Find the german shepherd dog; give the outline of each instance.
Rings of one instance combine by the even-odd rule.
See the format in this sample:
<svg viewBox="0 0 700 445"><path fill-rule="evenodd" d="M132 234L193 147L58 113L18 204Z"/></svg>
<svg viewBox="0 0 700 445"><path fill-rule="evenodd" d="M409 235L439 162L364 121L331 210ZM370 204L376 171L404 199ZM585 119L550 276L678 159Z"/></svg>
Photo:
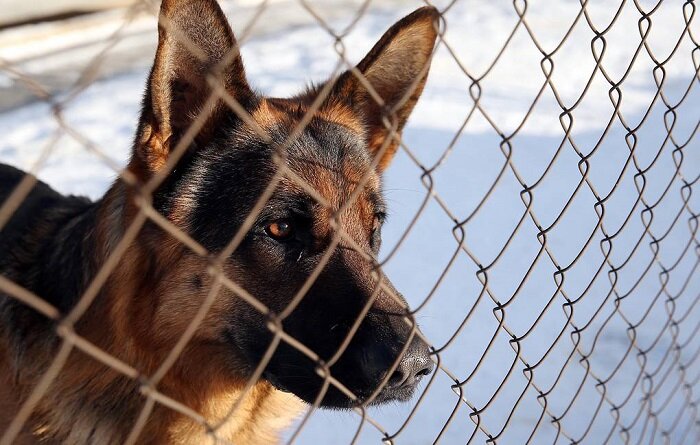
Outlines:
<svg viewBox="0 0 700 445"><path fill-rule="evenodd" d="M234 252L216 267L275 314L282 313L317 267L319 273L296 307L282 322L283 331L316 353L321 360L330 360L345 341L347 347L329 368L330 374L356 397L329 384L325 393L317 362L282 340L265 368L232 415L227 417L274 338L269 318L227 286L220 289L197 330L157 386L158 391L202 416L198 422L157 401L138 436L139 443L197 444L210 442L207 425L215 425L218 436L237 444L275 443L281 431L317 396L322 407L339 409L411 398L421 377L433 371L429 348L417 332L402 297L384 277L379 287L375 258L380 246L380 231L386 212L380 177L399 146L398 137L425 84L437 34L439 13L429 6L417 10L392 26L357 66L292 98L265 98L250 87L232 30L215 0L164 0L161 5L158 48L147 85L127 172L144 185L159 173L165 178L150 195L153 208L169 222L195 240L213 255L222 251L243 224L279 168L279 147L286 143L285 172ZM138 370L143 380L129 378L75 347L34 408L17 438L19 443L112 444L126 441L145 403L142 383L157 370L195 316L215 282L209 258L195 253L148 218L82 317L73 325L77 335ZM39 296L63 315L69 313L140 212L140 188L119 179L98 202L58 193L39 181L0 231L0 272L4 278ZM0 290L0 436L10 424L58 352L62 341L57 323ZM0 203L4 202L27 173L3 165L0 169ZM199 114L206 116L177 162L167 163ZM209 74L214 72L224 94L207 101L215 87ZM248 114L234 112L225 96L234 99ZM347 234L329 250L338 226ZM311 117L301 131L294 130L309 112ZM352 340L344 341L358 319ZM299 178L316 191L300 186Z"/></svg>

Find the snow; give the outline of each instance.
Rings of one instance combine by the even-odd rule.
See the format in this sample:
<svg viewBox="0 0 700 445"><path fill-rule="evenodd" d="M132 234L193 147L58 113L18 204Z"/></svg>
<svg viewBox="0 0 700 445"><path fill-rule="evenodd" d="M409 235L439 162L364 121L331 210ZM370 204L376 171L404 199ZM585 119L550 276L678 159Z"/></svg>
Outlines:
<svg viewBox="0 0 700 445"><path fill-rule="evenodd" d="M384 178L391 214L384 232L384 256L392 252L406 229L410 234L386 263L385 271L413 307L424 304L417 316L424 332L441 352L441 361L462 383L462 398L481 411L477 418L451 387L456 383L441 371L435 374L411 420L401 429L416 402L372 408L367 413L404 444L449 443L482 442L488 438L474 427L476 421L501 443L525 443L538 424L530 443L566 443L584 436L584 443L612 442L660 440L664 432L671 443L697 443L697 427L684 439L681 434L697 417L683 405L698 397L693 388L700 366L693 358L699 342L693 331L700 321L694 302L700 285L698 271L697 211L700 199L690 191L700 171L700 151L694 134L700 117L694 45L685 31L681 2L665 2L654 12L646 44L664 69L656 68L656 80L663 83L663 97L655 97L654 62L640 42L638 10L628 1L606 37L602 67L614 83L625 77L617 93L599 71L586 88L596 63L590 48L595 34L582 16L563 45L552 56L551 80L564 107L574 107L572 125L557 103L540 64L543 58L510 1L479 2L462 0L447 10L445 39L471 77L481 79L477 89L441 43L436 54L426 89L403 135L407 150L401 150ZM60 126L48 105L34 104L0 115L0 161L38 171L39 177L63 192L99 197L115 177L115 171ZM315 24L247 41L242 51L249 76L256 87L269 95L282 96L295 92L308 81L325 79L338 61L333 38ZM60 117L116 165L123 165L128 157L146 72L138 71L97 82L64 105ZM362 423L357 443L378 443L383 435L354 413L315 411L296 440L300 443L350 443ZM554 51L581 9L578 1L527 2L526 23L545 52ZM347 60L358 61L390 24L417 6L418 2L403 2L400 7L379 6L364 16L342 41ZM620 5L616 2L604 1L586 6L595 28L604 31ZM564 415L557 426L544 411L530 380L547 394L547 411L557 417ZM620 115L636 136L631 138L618 117L610 121L620 97ZM521 340L517 346L499 325L499 320ZM472 109L480 89L479 107L454 139ZM420 211L431 182L435 196ZM507 48L492 67L500 49L515 28ZM340 33L351 21L331 23ZM689 28L697 35L700 29L696 18ZM45 162L36 165L44 150L50 150ZM568 321L584 331L574 335ZM570 124L571 141L562 140ZM605 212L601 228L597 225L600 211ZM428 178L420 175L439 164ZM528 197L520 181L533 189ZM602 39L592 46L602 51ZM409 224L420 210L416 226ZM535 367L531 376L524 362Z"/></svg>

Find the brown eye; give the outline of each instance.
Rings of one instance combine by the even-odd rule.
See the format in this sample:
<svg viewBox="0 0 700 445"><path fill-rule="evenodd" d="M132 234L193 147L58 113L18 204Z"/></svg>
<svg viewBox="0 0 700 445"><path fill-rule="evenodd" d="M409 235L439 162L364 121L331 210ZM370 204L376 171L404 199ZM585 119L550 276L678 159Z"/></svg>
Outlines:
<svg viewBox="0 0 700 445"><path fill-rule="evenodd" d="M289 239L292 235L294 231L292 225L289 221L285 220L278 220L266 226L265 230L268 235L274 239L280 241Z"/></svg>

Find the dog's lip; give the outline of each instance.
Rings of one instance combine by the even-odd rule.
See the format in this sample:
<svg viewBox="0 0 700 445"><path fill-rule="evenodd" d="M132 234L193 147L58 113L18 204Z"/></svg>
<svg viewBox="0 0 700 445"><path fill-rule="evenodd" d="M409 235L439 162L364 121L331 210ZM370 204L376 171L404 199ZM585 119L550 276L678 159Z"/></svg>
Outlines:
<svg viewBox="0 0 700 445"><path fill-rule="evenodd" d="M379 405L390 402L405 402L410 400L413 396L416 390L415 386L409 386L392 389L385 389L380 392L368 405L373 406ZM365 397L364 400L366 400L370 397Z"/></svg>
<svg viewBox="0 0 700 445"><path fill-rule="evenodd" d="M346 398L344 402L337 400L333 403L326 405L322 402L320 407L327 409L351 409L366 406L376 406L391 402L407 402L412 398L417 387L404 387L392 389L385 389L379 392L371 401L369 400L374 391L365 391L356 393L357 398L355 401ZM277 390L282 392L299 396L280 382L280 380L272 374L266 371L261 376L266 380ZM310 400L306 403L312 403Z"/></svg>
<svg viewBox="0 0 700 445"><path fill-rule="evenodd" d="M262 377L269 382L278 390L282 392L289 393L294 393L286 387L272 374L266 371L262 373Z"/></svg>

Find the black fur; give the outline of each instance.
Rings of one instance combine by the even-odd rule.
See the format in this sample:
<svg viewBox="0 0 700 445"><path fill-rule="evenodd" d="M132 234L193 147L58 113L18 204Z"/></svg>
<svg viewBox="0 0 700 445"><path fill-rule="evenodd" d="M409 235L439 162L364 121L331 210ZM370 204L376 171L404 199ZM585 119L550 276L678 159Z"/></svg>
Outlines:
<svg viewBox="0 0 700 445"><path fill-rule="evenodd" d="M39 180L0 231L0 273L47 301L62 313L68 312L77 301L93 268L91 237L95 221L96 206L86 198L61 195ZM54 322L16 300L0 294L0 333L15 346L17 372L30 370L34 367L31 358L37 344L41 349L47 344L55 344ZM4 202L27 173L0 163L0 202Z"/></svg>

